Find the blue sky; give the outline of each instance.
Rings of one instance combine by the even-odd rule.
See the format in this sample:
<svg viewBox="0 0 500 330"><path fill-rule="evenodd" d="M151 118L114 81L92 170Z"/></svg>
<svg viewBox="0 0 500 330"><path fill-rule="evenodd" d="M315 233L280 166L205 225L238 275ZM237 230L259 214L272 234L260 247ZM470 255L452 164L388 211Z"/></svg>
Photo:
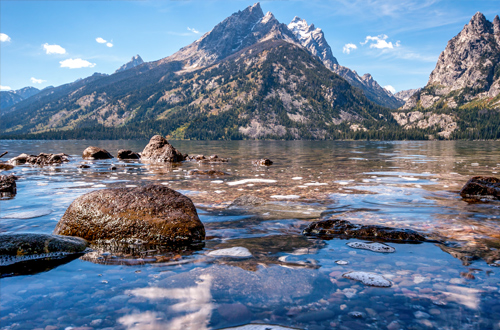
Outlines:
<svg viewBox="0 0 500 330"><path fill-rule="evenodd" d="M188 1L16 1L0 0L0 84L4 90L8 88L17 89L27 86L42 88L52 85L56 86L89 76L95 72L112 73L137 53L146 61L154 61L170 55L199 38L228 16L254 3L254 1L212 1L208 0ZM291 1L260 1L264 12L271 11L280 22L288 24L296 15L324 30L326 38L340 64L355 70L360 74L369 73L383 86L392 85L396 91L424 86L448 40L457 34L476 12L481 11L491 22L496 14L500 14L500 0L471 1L467 0L371 0Z"/></svg>

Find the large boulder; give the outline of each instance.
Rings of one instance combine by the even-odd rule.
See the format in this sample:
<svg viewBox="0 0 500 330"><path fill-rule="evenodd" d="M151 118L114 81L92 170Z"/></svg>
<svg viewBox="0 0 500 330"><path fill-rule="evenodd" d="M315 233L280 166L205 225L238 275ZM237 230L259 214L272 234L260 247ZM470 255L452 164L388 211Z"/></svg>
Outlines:
<svg viewBox="0 0 500 330"><path fill-rule="evenodd" d="M500 199L500 179L495 177L491 177L475 176L470 179L463 187L460 191L460 195L464 198L469 199L476 199L489 198Z"/></svg>
<svg viewBox="0 0 500 330"><path fill-rule="evenodd" d="M15 196L17 192L16 187L16 181L18 177L12 174L8 175L0 175L0 198L3 197L11 197Z"/></svg>
<svg viewBox="0 0 500 330"><path fill-rule="evenodd" d="M114 157L109 153L109 152L104 149L92 146L88 146L83 152L82 158L86 159L95 160L110 159Z"/></svg>
<svg viewBox="0 0 500 330"><path fill-rule="evenodd" d="M160 135L154 135L150 141L141 154L141 160L153 162L180 162L184 161L187 155L185 156L171 145L167 140Z"/></svg>
<svg viewBox="0 0 500 330"><path fill-rule="evenodd" d="M44 166L49 165L60 164L65 162L69 162L69 155L62 153L57 154L45 153L40 153L38 156L34 155L29 155L24 153L20 155L9 160L8 163L12 165L21 165L26 164Z"/></svg>
<svg viewBox="0 0 500 330"><path fill-rule="evenodd" d="M7 266L19 262L38 259L49 258L58 258L66 256L70 254L81 253L87 248L88 244L84 239L77 237L68 237L56 235L32 233L24 233L20 234L0 234L0 266Z"/></svg>
<svg viewBox="0 0 500 330"><path fill-rule="evenodd" d="M140 154L129 150L122 149L118 151L117 158L120 159L126 160L129 159L140 159Z"/></svg>
<svg viewBox="0 0 500 330"><path fill-rule="evenodd" d="M402 229L387 227L372 225L365 225L353 224L346 220L334 219L312 222L303 232L304 235L327 236L337 236L349 238L360 238L390 241L421 242L426 240L426 238L414 231L409 229Z"/></svg>
<svg viewBox="0 0 500 330"><path fill-rule="evenodd" d="M57 225L54 232L56 234L81 237L91 241L106 241L127 242L138 241L149 244L174 245L185 245L202 241L205 237L205 229L198 217L196 209L191 200L180 193L161 185L150 185L143 187L107 189L94 191L81 196L71 204Z"/></svg>

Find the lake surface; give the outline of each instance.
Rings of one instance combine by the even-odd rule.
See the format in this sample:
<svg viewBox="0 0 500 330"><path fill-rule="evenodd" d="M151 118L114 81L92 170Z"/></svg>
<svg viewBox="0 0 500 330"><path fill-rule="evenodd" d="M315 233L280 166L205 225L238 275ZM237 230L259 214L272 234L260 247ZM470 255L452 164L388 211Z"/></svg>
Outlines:
<svg viewBox="0 0 500 330"><path fill-rule="evenodd" d="M203 249L169 254L150 251L138 257L131 254L110 254L97 250L43 272L0 279L0 324L2 329L221 329L249 324L269 324L298 329L500 329L500 317L500 253L500 202L466 203L457 192L472 175L500 176L500 142L432 141L416 142L208 141L170 141L182 153L212 155L231 158L228 163L210 166L189 162L178 165L150 165L132 161L83 161L80 154L89 145L99 146L116 155L118 149L142 150L148 141L0 141L0 152L8 151L7 159L21 153L62 152L71 155L71 162L58 166L40 167L18 166L9 172L19 175L18 193L14 198L0 201L0 232L22 232L51 233L71 202L80 195L98 189L162 183L192 198L208 236ZM363 224L374 224L413 229L443 243L401 244L386 243L397 250L393 253L380 253L352 248L345 243L367 241L335 238L328 240L304 237L301 232L311 221L332 217ZM364 271L378 274L393 282L389 288L372 287L341 276L349 271ZM196 169L218 169L230 174L222 178L188 177L187 170ZM212 256L209 252L232 247L247 248L251 257ZM244 194L266 199L265 204L236 207L230 203ZM270 158L275 163L268 167L252 166L252 159ZM89 169L78 169L80 163L91 165Z"/></svg>

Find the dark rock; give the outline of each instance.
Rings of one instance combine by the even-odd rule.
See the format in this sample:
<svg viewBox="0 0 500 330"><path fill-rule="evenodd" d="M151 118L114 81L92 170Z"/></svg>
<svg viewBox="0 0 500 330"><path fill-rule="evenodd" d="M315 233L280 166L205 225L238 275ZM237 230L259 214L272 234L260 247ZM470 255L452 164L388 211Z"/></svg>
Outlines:
<svg viewBox="0 0 500 330"><path fill-rule="evenodd" d="M463 187L460 191L460 195L464 198L469 199L474 199L489 198L500 199L500 179L493 177L489 177L475 176L470 179Z"/></svg>
<svg viewBox="0 0 500 330"><path fill-rule="evenodd" d="M26 164L44 166L49 165L60 164L65 162L69 162L69 156L63 153L55 154L44 153L40 153L38 156L34 155L22 154L9 160L8 163L15 166L20 165Z"/></svg>
<svg viewBox="0 0 500 330"><path fill-rule="evenodd" d="M199 170L196 169L188 171L188 175L193 176L222 176L229 175L229 174L219 170Z"/></svg>
<svg viewBox="0 0 500 330"><path fill-rule="evenodd" d="M257 166L269 166L273 164L274 163L270 160L265 158L263 159L253 161L253 164Z"/></svg>
<svg viewBox="0 0 500 330"><path fill-rule="evenodd" d="M113 158L113 157L109 152L104 149L92 146L87 147L83 152L83 158L86 159L96 160L109 159Z"/></svg>
<svg viewBox="0 0 500 330"><path fill-rule="evenodd" d="M184 155L176 149L164 138L160 135L154 135L150 141L141 154L141 160L156 162L181 162L185 160Z"/></svg>
<svg viewBox="0 0 500 330"><path fill-rule="evenodd" d="M48 270L68 261L73 260L84 252L88 245L84 239L76 237L68 237L56 235L40 234L0 234L0 277L16 275L31 274Z"/></svg>
<svg viewBox="0 0 500 330"><path fill-rule="evenodd" d="M216 164L225 163L229 161L230 160L226 158L222 158L217 155L206 156L199 154L201 155L188 156L187 155L186 160L191 161L195 161L199 163L200 164Z"/></svg>
<svg viewBox="0 0 500 330"><path fill-rule="evenodd" d="M77 167L83 169L90 168L90 166L85 164L81 164Z"/></svg>
<svg viewBox="0 0 500 330"><path fill-rule="evenodd" d="M390 241L421 242L427 240L423 236L412 230L408 229L402 229L387 227L372 225L366 225L353 224L345 220L333 219L312 222L303 232L304 235L331 236L339 236L351 238L363 238Z"/></svg>
<svg viewBox="0 0 500 330"><path fill-rule="evenodd" d="M120 159L140 159L141 157L139 153L134 152L130 150L129 150L122 149L118 151L117 158Z"/></svg>
<svg viewBox="0 0 500 330"><path fill-rule="evenodd" d="M0 197L11 197L15 196L17 192L16 185L16 181L18 177L12 174L8 175L0 175Z"/></svg>
<svg viewBox="0 0 500 330"><path fill-rule="evenodd" d="M113 171L118 169L117 168L117 167L113 165L109 167L109 170Z"/></svg>
<svg viewBox="0 0 500 330"><path fill-rule="evenodd" d="M77 198L68 208L56 227L54 233L64 235L81 237L90 241L103 240L111 240L125 242L136 240L151 244L165 244L184 245L202 241L205 237L204 227L198 217L195 206L189 198L169 188L158 185L149 185L144 187L105 189L91 192Z"/></svg>
<svg viewBox="0 0 500 330"><path fill-rule="evenodd" d="M13 165L5 163L0 163L0 171L7 171L13 169L14 167Z"/></svg>

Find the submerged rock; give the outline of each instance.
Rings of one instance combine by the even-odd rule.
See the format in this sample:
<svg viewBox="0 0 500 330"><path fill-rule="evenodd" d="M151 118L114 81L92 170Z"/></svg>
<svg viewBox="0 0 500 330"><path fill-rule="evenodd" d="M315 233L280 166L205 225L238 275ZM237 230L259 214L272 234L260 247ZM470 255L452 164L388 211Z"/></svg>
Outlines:
<svg viewBox="0 0 500 330"><path fill-rule="evenodd" d="M228 207L229 208L235 208L245 206L250 206L261 205L267 203L267 201L261 198L257 197L253 195L242 195L234 200Z"/></svg>
<svg viewBox="0 0 500 330"><path fill-rule="evenodd" d="M54 258L67 256L68 254L81 253L87 248L88 244L86 240L78 237L70 237L57 235L41 234L0 234L0 266L7 266L19 262L30 260L46 258Z"/></svg>
<svg viewBox="0 0 500 330"><path fill-rule="evenodd" d="M273 164L274 163L270 160L265 158L264 159L256 160L253 161L253 164L257 166L269 166Z"/></svg>
<svg viewBox="0 0 500 330"><path fill-rule="evenodd" d="M348 246L353 248L360 249L371 250L369 251L384 253L391 253L396 252L394 248L385 244L379 243L369 243L355 242L351 242L346 244L348 245Z"/></svg>
<svg viewBox="0 0 500 330"><path fill-rule="evenodd" d="M229 174L219 170L201 170L196 169L188 171L188 175L193 176L224 176L229 175Z"/></svg>
<svg viewBox="0 0 500 330"><path fill-rule="evenodd" d="M130 150L129 150L122 149L118 151L117 158L120 159L124 160L129 159L140 159L141 157L139 153L134 152Z"/></svg>
<svg viewBox="0 0 500 330"><path fill-rule="evenodd" d="M81 237L90 241L103 240L110 240L126 242L137 240L144 243L157 244L185 245L202 241L205 237L205 229L198 217L195 206L189 198L167 187L158 185L149 185L144 187L105 189L91 192L77 198L68 208L56 227L54 233L64 235Z"/></svg>
<svg viewBox="0 0 500 330"><path fill-rule="evenodd" d="M151 139L147 146L146 146L141 154L141 160L149 161L154 162L162 162L166 163L171 162L181 162L185 160L185 156L182 154L175 148L164 138L160 135L154 135Z"/></svg>
<svg viewBox="0 0 500 330"><path fill-rule="evenodd" d="M109 153L109 152L104 149L92 146L88 146L83 152L83 158L86 159L95 160L110 159L114 157Z"/></svg>
<svg viewBox="0 0 500 330"><path fill-rule="evenodd" d="M15 166L20 165L26 164L44 166L49 165L60 164L65 162L69 162L69 155L62 153L56 154L44 153L40 153L38 156L34 155L29 155L24 153L20 155L9 160L8 163Z"/></svg>
<svg viewBox="0 0 500 330"><path fill-rule="evenodd" d="M380 287L388 287L392 286L392 283L388 280L382 276L377 274L366 272L349 272L342 275L345 279L346 278L353 280L359 281L366 285Z"/></svg>
<svg viewBox="0 0 500 330"><path fill-rule="evenodd" d="M225 163L229 161L229 159L225 158L221 158L217 155L212 155L208 157L206 157L202 155L198 155L195 159L198 163L203 164L212 164Z"/></svg>
<svg viewBox="0 0 500 330"><path fill-rule="evenodd" d="M412 230L408 229L402 229L387 227L372 225L366 225L353 224L345 220L333 219L312 222L303 232L304 235L333 236L340 236L352 238L360 238L377 239L389 241L422 242L426 240L423 236Z"/></svg>
<svg viewBox="0 0 500 330"><path fill-rule="evenodd" d="M16 181L18 177L12 174L8 175L0 175L0 197L12 197L16 195L17 191L16 185Z"/></svg>
<svg viewBox="0 0 500 330"><path fill-rule="evenodd" d="M461 198L472 199L480 199L485 198L496 199L500 199L500 179L495 177L491 177L475 176L470 179L463 187L460 191Z"/></svg>

